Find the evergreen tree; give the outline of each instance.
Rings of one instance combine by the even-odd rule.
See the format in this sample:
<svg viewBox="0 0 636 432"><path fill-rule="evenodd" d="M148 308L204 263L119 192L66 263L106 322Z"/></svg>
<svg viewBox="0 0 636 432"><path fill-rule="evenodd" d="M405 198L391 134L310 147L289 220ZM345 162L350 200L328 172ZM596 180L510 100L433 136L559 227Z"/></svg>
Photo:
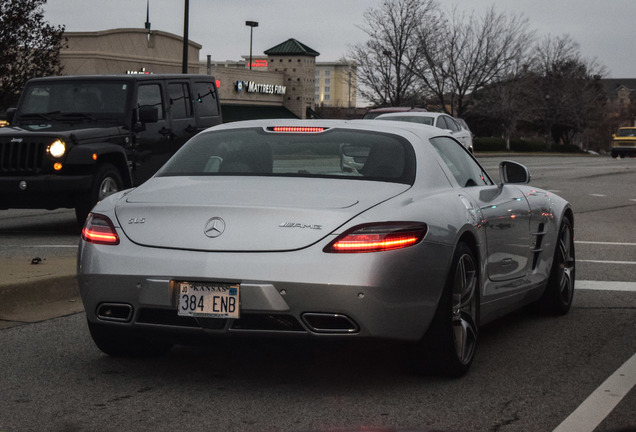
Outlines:
<svg viewBox="0 0 636 432"><path fill-rule="evenodd" d="M44 21L43 7L47 0L0 0L0 113L15 104L21 90L28 79L41 76L59 75L61 71L59 60L59 53L64 41L63 35L64 26L54 27Z"/></svg>

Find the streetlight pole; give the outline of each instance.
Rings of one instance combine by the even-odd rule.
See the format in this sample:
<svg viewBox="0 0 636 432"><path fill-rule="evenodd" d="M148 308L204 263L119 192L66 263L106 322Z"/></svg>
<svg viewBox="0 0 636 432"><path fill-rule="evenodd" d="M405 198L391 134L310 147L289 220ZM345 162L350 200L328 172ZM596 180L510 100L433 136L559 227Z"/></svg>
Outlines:
<svg viewBox="0 0 636 432"><path fill-rule="evenodd" d="M253 29L254 27L258 27L259 23L255 21L247 21L246 20L245 25L250 27L250 48L249 67L250 71L252 68L252 49L253 33Z"/></svg>
<svg viewBox="0 0 636 432"><path fill-rule="evenodd" d="M189 44L188 39L189 39L188 35L189 19L189 0L184 0L184 24L183 47L182 72L182 73L187 75L188 71L188 54Z"/></svg>
<svg viewBox="0 0 636 432"><path fill-rule="evenodd" d="M391 60L392 52L386 49L385 48L382 52L383 55L387 57L387 64L385 80L386 80L385 97L384 103L388 105L386 106L391 106L390 99L389 95L389 91L391 75Z"/></svg>

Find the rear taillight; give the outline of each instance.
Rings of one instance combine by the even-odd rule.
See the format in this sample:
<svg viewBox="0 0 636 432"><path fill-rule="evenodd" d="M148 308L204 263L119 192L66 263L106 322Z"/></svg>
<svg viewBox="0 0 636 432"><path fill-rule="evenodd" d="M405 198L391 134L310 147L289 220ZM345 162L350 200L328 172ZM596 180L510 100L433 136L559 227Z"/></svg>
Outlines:
<svg viewBox="0 0 636 432"><path fill-rule="evenodd" d="M360 253L385 251L399 249L415 245L419 243L424 237L427 231L426 224L406 222L392 222L390 223L368 224L355 227L342 234L324 248L324 252L331 253Z"/></svg>
<svg viewBox="0 0 636 432"><path fill-rule="evenodd" d="M82 230L82 240L92 243L108 245L118 245L120 241L114 226L110 219L103 215L90 213Z"/></svg>

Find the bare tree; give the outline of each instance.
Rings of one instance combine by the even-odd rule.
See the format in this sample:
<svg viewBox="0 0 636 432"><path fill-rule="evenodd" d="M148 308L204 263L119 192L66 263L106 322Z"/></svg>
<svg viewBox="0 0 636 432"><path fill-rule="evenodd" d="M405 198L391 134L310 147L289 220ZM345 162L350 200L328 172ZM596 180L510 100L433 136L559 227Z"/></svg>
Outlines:
<svg viewBox="0 0 636 432"><path fill-rule="evenodd" d="M444 26L433 31L427 26L420 26L418 34L418 46L408 52L415 55L409 60L416 75L433 94L441 110L460 117L464 116L468 108L468 99L470 95L498 81L507 80L518 71L531 46L534 35L529 29L527 19L521 16L499 14L492 7L482 18L474 14L467 16L459 13L456 9L452 11Z"/></svg>
<svg viewBox="0 0 636 432"><path fill-rule="evenodd" d="M471 95L474 106L473 118L487 119L503 132L506 144L506 149L510 150L510 140L517 131L519 123L532 117L534 112L533 108L528 102L531 90L532 75L526 70L522 70L508 79L495 83Z"/></svg>
<svg viewBox="0 0 636 432"><path fill-rule="evenodd" d="M0 0L0 66L0 110L6 109L9 105L14 103L17 96L27 80L33 77L48 75L59 74L60 70L59 61L59 51L63 43L63 26L54 27L45 22L43 18L43 6L47 0Z"/></svg>
<svg viewBox="0 0 636 432"><path fill-rule="evenodd" d="M605 73L604 67L593 60L584 59L580 53L578 44L567 35L557 37L547 36L535 47L533 67L536 75L532 89L534 100L528 100L535 108L535 120L546 136L551 137L547 142L571 144L575 135L593 126L601 120L606 99L600 80Z"/></svg>
<svg viewBox="0 0 636 432"><path fill-rule="evenodd" d="M364 15L365 23L361 28L370 37L366 43L356 45L350 48L348 58L356 63L358 68L358 94L378 106L388 106L414 105L423 102L422 88L413 68L408 64L409 60L417 58L417 34L422 26L431 28L439 25L439 8L433 0L384 0L378 8L367 10Z"/></svg>

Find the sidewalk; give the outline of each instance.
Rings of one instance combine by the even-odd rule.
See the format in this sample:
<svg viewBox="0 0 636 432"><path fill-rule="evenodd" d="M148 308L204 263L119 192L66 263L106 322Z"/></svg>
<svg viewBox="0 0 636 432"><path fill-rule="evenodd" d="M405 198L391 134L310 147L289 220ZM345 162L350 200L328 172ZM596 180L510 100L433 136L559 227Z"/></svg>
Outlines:
<svg viewBox="0 0 636 432"><path fill-rule="evenodd" d="M83 307L79 295L76 274L76 257L43 257L40 263L32 263L31 258L22 257L10 258L3 258L0 262L0 329L27 323L36 322L83 311Z"/></svg>

